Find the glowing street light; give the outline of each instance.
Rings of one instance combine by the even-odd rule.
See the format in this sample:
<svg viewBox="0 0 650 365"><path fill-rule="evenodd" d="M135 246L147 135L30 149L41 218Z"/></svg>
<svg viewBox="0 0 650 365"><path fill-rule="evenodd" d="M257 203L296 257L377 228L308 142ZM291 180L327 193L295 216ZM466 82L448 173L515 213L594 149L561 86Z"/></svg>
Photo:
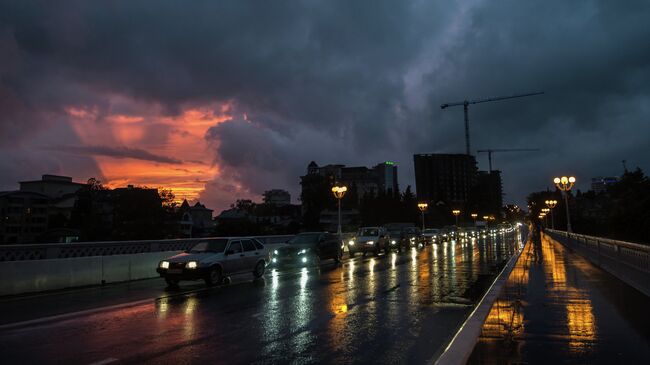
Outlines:
<svg viewBox="0 0 650 365"><path fill-rule="evenodd" d="M567 222L567 232L572 232L569 212L568 201L568 194L571 189L574 185L576 181L576 178L572 176L570 177L563 176L561 177L555 177L553 181L557 187L559 189L563 192L564 196L566 212Z"/></svg>
<svg viewBox="0 0 650 365"><path fill-rule="evenodd" d="M418 203L417 205L422 215L422 229L424 232L425 226L424 212L428 209L428 204L423 202L424 203Z"/></svg>
<svg viewBox="0 0 650 365"><path fill-rule="evenodd" d="M557 204L557 200L546 200L545 203L547 207L551 210L551 217L552 225L552 229L554 229L554 214L553 209Z"/></svg>
<svg viewBox="0 0 650 365"><path fill-rule="evenodd" d="M334 185L331 190L338 201L338 232L339 238L340 240L342 235L341 218L341 200L345 194L347 190L347 187L342 185Z"/></svg>
<svg viewBox="0 0 650 365"><path fill-rule="evenodd" d="M456 222L456 226L458 226L458 216L460 215L461 211L457 209L453 209L455 210L452 210L452 214L455 216Z"/></svg>

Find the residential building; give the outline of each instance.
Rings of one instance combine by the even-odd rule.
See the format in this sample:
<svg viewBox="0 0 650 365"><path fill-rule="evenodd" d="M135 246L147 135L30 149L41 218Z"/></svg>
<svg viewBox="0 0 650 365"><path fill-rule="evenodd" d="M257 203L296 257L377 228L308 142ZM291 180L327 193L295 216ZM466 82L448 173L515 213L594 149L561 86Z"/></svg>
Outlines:
<svg viewBox="0 0 650 365"><path fill-rule="evenodd" d="M466 205L470 198L471 193L477 181L477 164L474 156L463 154L414 154L414 162L416 182L416 193L419 201L432 202L436 204L443 203L452 208L463 209Z"/></svg>
<svg viewBox="0 0 650 365"><path fill-rule="evenodd" d="M51 198L59 198L76 193L80 189L87 185L83 183L72 182L72 177L44 174L41 180L27 181L20 182L20 191L40 193Z"/></svg>
<svg viewBox="0 0 650 365"><path fill-rule="evenodd" d="M212 216L213 210L198 202L191 206L185 199L178 209L179 221L181 234L187 237L196 237L207 236L211 234L214 228L215 224Z"/></svg>
<svg viewBox="0 0 650 365"><path fill-rule="evenodd" d="M49 205L49 199L46 195L34 192L16 191L10 192L0 192L0 243L10 244L25 243L34 243L39 241L40 237L44 234L48 227Z"/></svg>
<svg viewBox="0 0 650 365"><path fill-rule="evenodd" d="M263 197L263 202L270 205L279 207L291 204L291 196L289 192L285 190L277 189L273 189L264 192Z"/></svg>
<svg viewBox="0 0 650 365"><path fill-rule="evenodd" d="M330 185L337 183L343 184L350 188L355 187L359 200L366 194L376 194L380 192L399 192L397 170L397 165L392 162L382 162L371 168L363 166L349 167L341 164L327 165L320 167L313 161L308 166L307 175L301 177L301 183L303 190L306 188L304 183L309 175L320 175L326 178Z"/></svg>

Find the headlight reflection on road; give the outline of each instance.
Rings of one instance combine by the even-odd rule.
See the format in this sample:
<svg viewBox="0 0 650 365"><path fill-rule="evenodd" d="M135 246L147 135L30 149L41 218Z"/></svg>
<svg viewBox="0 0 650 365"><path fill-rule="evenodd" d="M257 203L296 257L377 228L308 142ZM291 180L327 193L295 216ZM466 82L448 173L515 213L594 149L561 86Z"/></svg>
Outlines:
<svg viewBox="0 0 650 365"><path fill-rule="evenodd" d="M301 272L300 285L301 291L303 291L306 285L309 278L308 273L308 269L306 268L302 268Z"/></svg>
<svg viewBox="0 0 650 365"><path fill-rule="evenodd" d="M353 260L350 260L349 262L348 279L349 285L353 285L352 284L354 280L354 276L355 264Z"/></svg>
<svg viewBox="0 0 650 365"><path fill-rule="evenodd" d="M391 268L394 269L395 269L396 266L397 254L393 252L391 255Z"/></svg>
<svg viewBox="0 0 650 365"><path fill-rule="evenodd" d="M371 258L369 262L369 269L371 277L373 274L374 276L374 267L376 263L374 258Z"/></svg>
<svg viewBox="0 0 650 365"><path fill-rule="evenodd" d="M276 290L278 286L279 282L278 277L278 273L276 269L275 268L271 270L272 284L272 290Z"/></svg>
<svg viewBox="0 0 650 365"><path fill-rule="evenodd" d="M411 248L411 264L412 268L418 267L417 266L417 249L415 248Z"/></svg>

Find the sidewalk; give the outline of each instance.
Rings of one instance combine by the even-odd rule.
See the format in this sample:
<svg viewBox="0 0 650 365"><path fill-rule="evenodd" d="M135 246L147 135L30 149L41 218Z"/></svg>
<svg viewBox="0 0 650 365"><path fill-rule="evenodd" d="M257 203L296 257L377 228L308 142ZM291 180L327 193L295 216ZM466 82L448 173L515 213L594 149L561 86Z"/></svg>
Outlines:
<svg viewBox="0 0 650 365"><path fill-rule="evenodd" d="M529 241L509 278L506 287L493 307L482 329L482 334L469 360L469 364L494 364L517 363L533 364L564 363L604 363L645 363L650 356L650 298L566 248L548 236L542 234L542 240Z"/></svg>

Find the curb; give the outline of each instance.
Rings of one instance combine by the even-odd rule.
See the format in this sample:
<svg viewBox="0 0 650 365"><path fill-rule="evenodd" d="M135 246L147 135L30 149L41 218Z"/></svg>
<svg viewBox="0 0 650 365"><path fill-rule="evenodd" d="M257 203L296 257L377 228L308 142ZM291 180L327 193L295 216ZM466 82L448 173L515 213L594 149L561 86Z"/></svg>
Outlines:
<svg viewBox="0 0 650 365"><path fill-rule="evenodd" d="M476 307L462 325L438 359L429 361L429 364L442 365L448 365L465 364L469 358L481 333L482 327L494 303L502 291L511 273L522 254L525 250L530 235L529 231L524 247L517 253L511 257Z"/></svg>

